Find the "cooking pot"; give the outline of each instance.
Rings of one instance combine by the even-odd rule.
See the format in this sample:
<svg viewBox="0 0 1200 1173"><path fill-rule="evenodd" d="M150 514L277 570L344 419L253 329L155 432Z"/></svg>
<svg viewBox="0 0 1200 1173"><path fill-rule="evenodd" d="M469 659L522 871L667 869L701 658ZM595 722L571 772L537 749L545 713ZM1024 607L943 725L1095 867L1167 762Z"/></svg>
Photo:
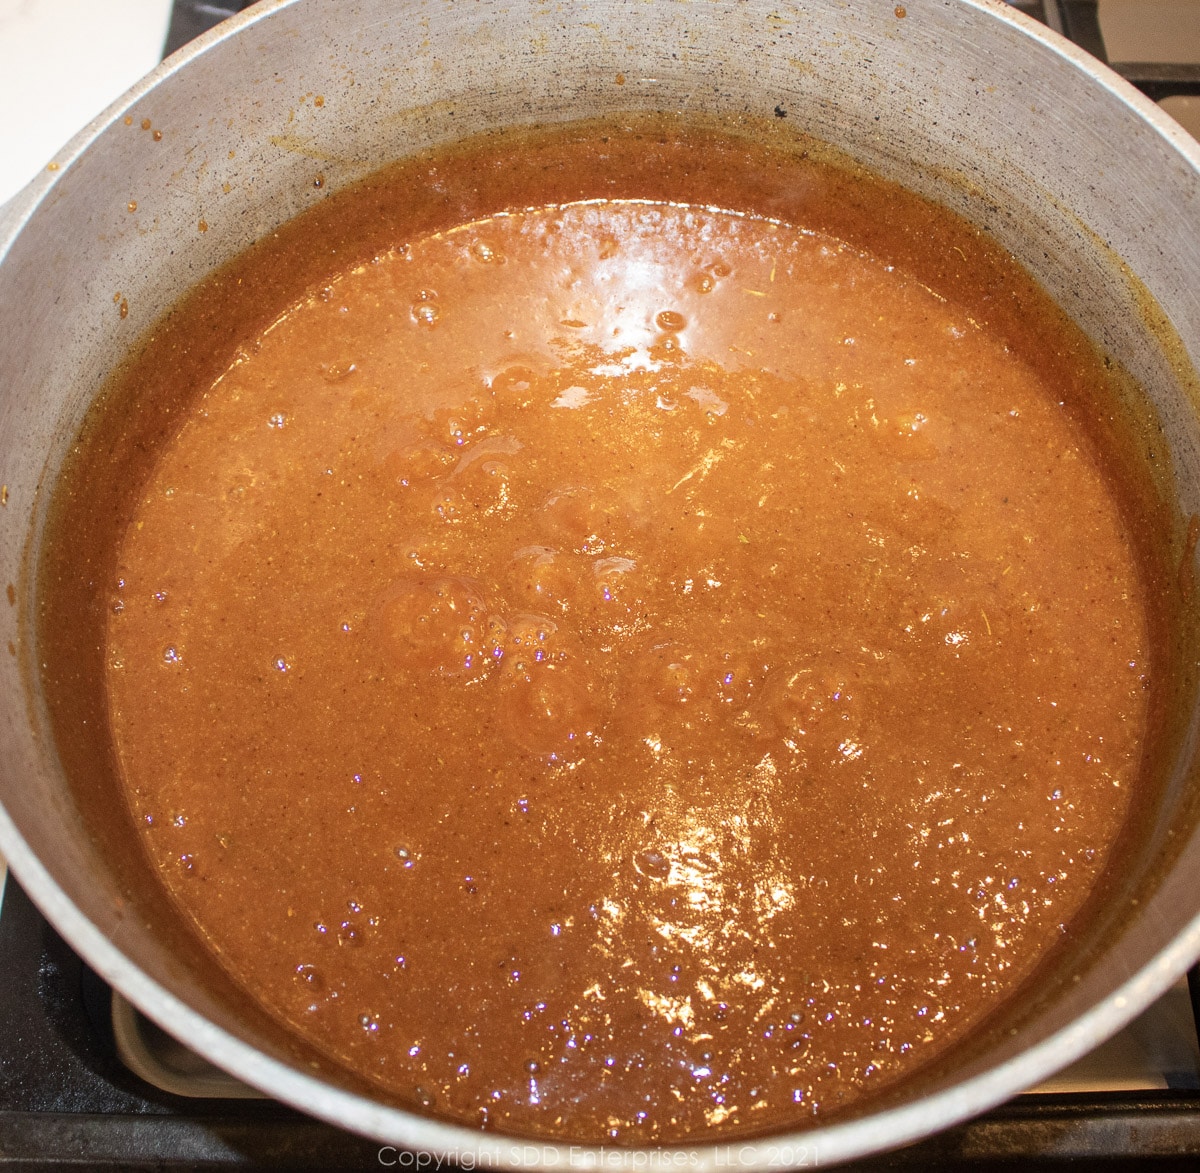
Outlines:
<svg viewBox="0 0 1200 1173"><path fill-rule="evenodd" d="M994 0L575 0L567 6L520 0L285 0L260 4L175 55L77 136L7 210L0 237L0 580L14 585L2 615L0 674L0 849L38 906L87 962L154 1020L213 1062L278 1099L384 1142L511 1165L595 1160L599 1154L480 1133L372 1100L368 1085L325 1063L243 997L162 900L114 795L51 735L38 670L36 567L54 480L93 398L142 333L202 276L292 216L393 159L487 129L644 109L785 120L866 166L967 216L1019 258L1091 337L1138 380L1151 407L1143 441L1162 493L1164 538L1182 565L1160 588L1177 592L1168 711L1155 745L1158 781L1138 811L1138 826L1087 913L1043 968L966 1043L849 1117L790 1136L737 1143L738 1167L839 1160L909 1141L989 1108L1093 1048L1161 994L1200 954L1195 627L1185 602L1196 547L1185 520L1200 513L1200 424L1194 361L1200 357L1200 146L1122 80L1054 34ZM729 1152L698 1137L687 1160L698 1168L730 1163ZM78 712L80 734L102 739L103 710Z"/></svg>

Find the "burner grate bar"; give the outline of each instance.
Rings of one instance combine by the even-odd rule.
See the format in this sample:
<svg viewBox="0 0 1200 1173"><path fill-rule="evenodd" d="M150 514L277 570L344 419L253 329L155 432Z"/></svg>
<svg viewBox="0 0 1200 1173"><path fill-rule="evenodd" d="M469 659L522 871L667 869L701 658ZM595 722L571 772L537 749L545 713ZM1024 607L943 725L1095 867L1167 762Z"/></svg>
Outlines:
<svg viewBox="0 0 1200 1173"><path fill-rule="evenodd" d="M1200 94L1200 64L1170 64L1151 62L1113 62L1110 67L1156 102L1172 96Z"/></svg>

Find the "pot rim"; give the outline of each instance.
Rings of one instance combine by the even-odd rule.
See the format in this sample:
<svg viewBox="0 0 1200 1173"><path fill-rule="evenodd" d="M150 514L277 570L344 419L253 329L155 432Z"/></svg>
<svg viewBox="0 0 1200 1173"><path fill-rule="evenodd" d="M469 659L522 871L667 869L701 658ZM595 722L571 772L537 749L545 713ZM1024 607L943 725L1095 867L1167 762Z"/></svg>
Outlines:
<svg viewBox="0 0 1200 1173"><path fill-rule="evenodd" d="M534 1165L598 1168L605 1163L636 1163L638 1153L688 1154L688 1168L705 1170L734 1164L741 1170L778 1168L798 1163L834 1163L904 1145L985 1112L1086 1054L1129 1022L1200 959L1200 915L1108 997L1041 1042L988 1071L909 1104L798 1131L715 1142L634 1147L575 1144L482 1131L389 1106L335 1086L270 1057L207 1019L141 970L83 914L53 878L0 805L0 852L28 895L56 929L99 975L155 1022L211 1062L269 1095L313 1116L381 1141L380 1157L393 1144L453 1160L469 1152L479 1167L519 1168ZM179 49L101 112L55 154L54 161L0 209L0 265L32 216L75 162L114 124L159 84L245 28L305 0L261 0ZM1117 73L1064 37L1001 0L952 0L1009 25L1064 60L1135 113L1200 175L1200 145L1174 119Z"/></svg>

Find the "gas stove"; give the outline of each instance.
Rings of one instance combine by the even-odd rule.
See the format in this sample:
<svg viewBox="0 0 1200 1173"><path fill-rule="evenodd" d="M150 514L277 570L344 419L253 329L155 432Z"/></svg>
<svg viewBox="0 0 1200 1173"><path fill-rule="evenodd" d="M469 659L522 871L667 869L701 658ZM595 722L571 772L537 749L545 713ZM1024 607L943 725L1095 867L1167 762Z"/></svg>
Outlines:
<svg viewBox="0 0 1200 1173"><path fill-rule="evenodd" d="M10 877L0 916L0 1171L68 1167L99 1170L242 1169L335 1171L404 1164L408 1156L300 1115L260 1095L187 1050L105 985L67 946ZM852 1170L937 1169L970 1171L1091 1169L1200 1169L1200 966L1113 1039L1044 1084L975 1120L903 1150L844 1166ZM1014 6L1049 25L1104 61L1113 47L1113 67L1196 132L1200 131L1200 0L1014 0ZM165 50L169 53L248 4L174 0ZM1193 41L1170 36L1172 9L1191 14ZM1168 26L1165 37L1141 23L1156 13Z"/></svg>

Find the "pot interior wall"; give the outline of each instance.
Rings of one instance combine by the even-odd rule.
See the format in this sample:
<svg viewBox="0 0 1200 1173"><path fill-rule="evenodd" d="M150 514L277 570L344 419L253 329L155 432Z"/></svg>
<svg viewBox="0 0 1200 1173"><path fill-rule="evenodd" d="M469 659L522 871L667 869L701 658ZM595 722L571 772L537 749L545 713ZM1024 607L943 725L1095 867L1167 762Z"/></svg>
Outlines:
<svg viewBox="0 0 1200 1173"><path fill-rule="evenodd" d="M1134 375L1152 403L1175 518L1200 513L1200 445L1193 364L1200 355L1200 231L1196 164L1126 102L983 0L908 0L904 18L892 4L581 1L561 10L529 4L418 2L297 0L249 12L237 32L168 67L90 130L28 194L0 269L0 479L8 486L0 542L4 580L22 585L19 603L2 617L16 654L1 658L0 797L14 825L5 839L16 869L55 919L70 918L72 905L146 974L213 1021L291 1066L310 1063L217 977L199 945L173 929L171 911L141 899L140 856L96 792L87 826L48 735L44 702L31 686L32 732L23 700L38 656L28 623L36 605L25 556L37 554L49 490L90 402L123 356L184 291L231 256L297 213L393 159L471 134L503 127L647 110L767 119L833 144L863 164L964 214L1015 254L1094 339ZM1190 875L1200 874L1200 846L1188 777L1195 733L1191 676L1180 674L1162 798L1107 905L1043 1005L1029 1005L1014 1036L1012 1014L997 1021L984 1052L961 1055L898 1094L903 1101L986 1071L1064 1026L1137 973L1200 913ZM1177 658L1194 663L1189 635L1179 637ZM1148 992L1162 976L1139 977Z"/></svg>

